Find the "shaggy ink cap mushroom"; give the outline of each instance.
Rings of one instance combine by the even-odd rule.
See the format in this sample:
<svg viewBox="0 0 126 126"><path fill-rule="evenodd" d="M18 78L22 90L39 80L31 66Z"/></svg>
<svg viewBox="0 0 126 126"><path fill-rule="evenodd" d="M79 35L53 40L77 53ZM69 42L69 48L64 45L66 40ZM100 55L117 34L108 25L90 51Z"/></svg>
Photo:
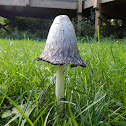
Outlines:
<svg viewBox="0 0 126 126"><path fill-rule="evenodd" d="M38 57L37 58L38 61L41 60L45 61L52 64L56 65L71 64L71 67L75 67L79 65L82 67L86 67L86 61L83 61L80 56L77 45L77 40L75 32L73 25L68 16L64 15L59 15L61 16L58 16L54 19L53 24L52 24L50 29L49 32L46 43L43 53Z"/></svg>

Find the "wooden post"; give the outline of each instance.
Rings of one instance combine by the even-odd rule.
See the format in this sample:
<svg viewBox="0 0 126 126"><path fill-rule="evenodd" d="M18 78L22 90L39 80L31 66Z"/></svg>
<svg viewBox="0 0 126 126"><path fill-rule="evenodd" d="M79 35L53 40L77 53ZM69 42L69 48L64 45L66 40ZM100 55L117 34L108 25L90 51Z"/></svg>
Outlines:
<svg viewBox="0 0 126 126"><path fill-rule="evenodd" d="M96 16L95 17L95 35L94 33L95 37L97 35L97 31L98 27L100 27L101 22L100 15L100 6L101 0L94 0L94 4L93 8L94 6Z"/></svg>
<svg viewBox="0 0 126 126"><path fill-rule="evenodd" d="M28 0L24 1L26 2L26 6L29 6L30 1Z"/></svg>
<svg viewBox="0 0 126 126"><path fill-rule="evenodd" d="M80 36L81 34L81 27L82 15L82 0L78 0L78 18L77 31L77 35Z"/></svg>

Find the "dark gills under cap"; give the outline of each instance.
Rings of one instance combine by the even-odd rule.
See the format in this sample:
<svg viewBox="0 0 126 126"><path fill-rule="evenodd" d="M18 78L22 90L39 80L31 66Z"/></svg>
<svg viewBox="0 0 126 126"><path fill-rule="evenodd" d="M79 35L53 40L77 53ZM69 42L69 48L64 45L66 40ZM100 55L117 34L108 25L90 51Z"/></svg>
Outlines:
<svg viewBox="0 0 126 126"><path fill-rule="evenodd" d="M52 64L56 65L71 64L72 67L75 67L79 65L82 67L86 67L86 61L83 61L80 56L77 45L77 40L75 32L73 25L70 20L68 16L64 15L60 15L55 18L52 25L51 26L50 31L49 31L46 43L43 53L38 57L37 58L38 61L41 60L45 61Z"/></svg>

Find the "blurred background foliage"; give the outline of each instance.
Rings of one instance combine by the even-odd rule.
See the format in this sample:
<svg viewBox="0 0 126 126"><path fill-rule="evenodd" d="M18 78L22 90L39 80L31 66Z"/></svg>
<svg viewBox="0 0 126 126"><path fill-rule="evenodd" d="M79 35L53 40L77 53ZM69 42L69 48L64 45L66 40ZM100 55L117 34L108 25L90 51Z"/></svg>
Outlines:
<svg viewBox="0 0 126 126"><path fill-rule="evenodd" d="M16 19L11 22L11 20L3 18L0 18L0 23L3 24L10 23L10 24L6 26L7 32L5 29L1 28L0 31L0 38L5 38L22 39L27 38L39 41L39 40L46 39L48 34L49 29L53 21L53 19L43 19L33 18L21 17L17 17ZM112 29L102 21L101 23L100 32L100 37L102 38L106 37L110 37L112 39L122 39L126 37L126 21L124 21L116 19L109 19L110 24L115 27L115 30ZM95 19L95 12L93 9L89 9L87 10L86 10L83 16L83 18L81 22L82 28L82 32L81 37L85 38L94 37ZM78 21L77 18L72 18L74 19L71 19L75 28L76 33L77 31L77 25Z"/></svg>
<svg viewBox="0 0 126 126"><path fill-rule="evenodd" d="M23 17L17 17L11 24L11 21L8 19L4 19L5 24L6 23L10 23L6 28L9 32L5 31L4 29L0 29L0 37L2 38L6 38L21 39L27 38L40 41L38 40L44 39L46 38L50 27L52 23L52 20L46 19L29 18Z"/></svg>

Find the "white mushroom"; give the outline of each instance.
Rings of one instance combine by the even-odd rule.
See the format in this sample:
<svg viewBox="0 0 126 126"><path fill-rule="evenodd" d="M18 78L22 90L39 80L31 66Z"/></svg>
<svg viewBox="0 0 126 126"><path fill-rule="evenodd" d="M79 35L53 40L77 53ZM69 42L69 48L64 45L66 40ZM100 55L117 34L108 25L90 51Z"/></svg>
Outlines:
<svg viewBox="0 0 126 126"><path fill-rule="evenodd" d="M56 95L56 99L59 100L63 99L64 97L64 64L71 64L72 67L78 66L79 65L83 67L86 67L86 62L81 59L78 49L77 45L77 41L74 28L68 16L64 15L60 15L55 18L52 25L51 26L47 39L44 51L43 52L37 59L38 60L42 60L52 64L57 65L56 80L56 89L55 91Z"/></svg>

